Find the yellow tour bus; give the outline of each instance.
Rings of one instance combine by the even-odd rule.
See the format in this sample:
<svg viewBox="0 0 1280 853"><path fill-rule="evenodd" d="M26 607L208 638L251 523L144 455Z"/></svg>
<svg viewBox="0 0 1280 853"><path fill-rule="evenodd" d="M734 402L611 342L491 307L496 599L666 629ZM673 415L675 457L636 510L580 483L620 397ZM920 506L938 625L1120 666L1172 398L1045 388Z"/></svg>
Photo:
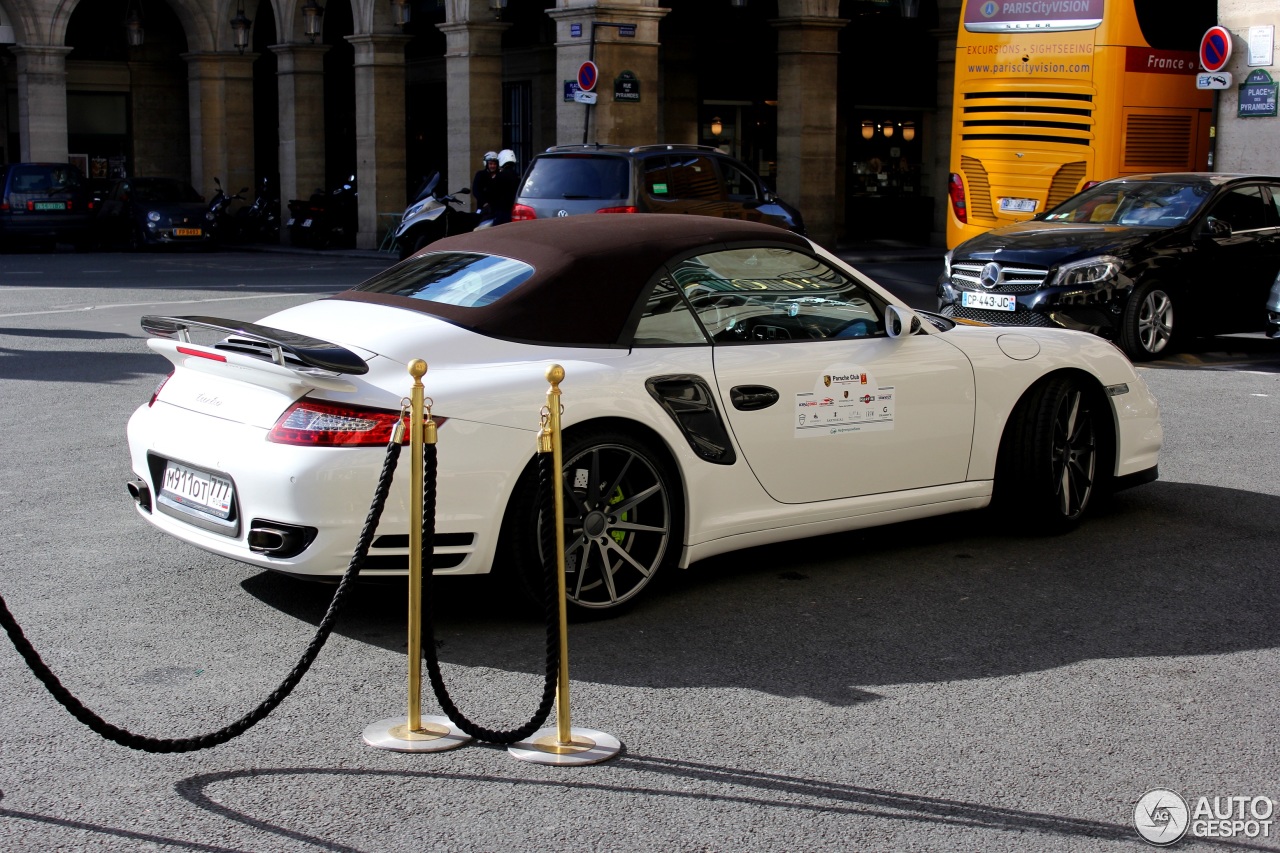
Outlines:
<svg viewBox="0 0 1280 853"><path fill-rule="evenodd" d="M947 241L949 249L973 235L1044 212L1094 182L1132 173L1208 170L1213 104L1212 92L1196 88L1199 43L1205 31L1216 23L1216 0L994 0L965 0L958 31L950 163Z"/></svg>

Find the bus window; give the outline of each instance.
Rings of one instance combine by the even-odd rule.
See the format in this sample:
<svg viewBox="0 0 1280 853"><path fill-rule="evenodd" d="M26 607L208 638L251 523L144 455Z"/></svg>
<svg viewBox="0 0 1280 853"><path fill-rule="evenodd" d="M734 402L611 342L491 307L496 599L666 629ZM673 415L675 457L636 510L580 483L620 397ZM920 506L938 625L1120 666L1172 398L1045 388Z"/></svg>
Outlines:
<svg viewBox="0 0 1280 853"><path fill-rule="evenodd" d="M1052 4L965 0L957 41L947 236L948 247L990 229L1051 211L1089 184L1110 178L1156 172L1207 170L1213 93L1195 88L1198 39L1216 19L1216 0L1187 0L1170 16L1167 0L1081 0Z"/></svg>

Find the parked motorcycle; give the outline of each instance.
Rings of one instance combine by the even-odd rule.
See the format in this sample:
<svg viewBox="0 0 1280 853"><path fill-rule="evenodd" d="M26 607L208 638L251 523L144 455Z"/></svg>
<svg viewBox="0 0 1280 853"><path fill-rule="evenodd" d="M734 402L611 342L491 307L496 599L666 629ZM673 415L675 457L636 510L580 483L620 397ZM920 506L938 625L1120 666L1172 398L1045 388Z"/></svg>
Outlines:
<svg viewBox="0 0 1280 853"><path fill-rule="evenodd" d="M236 232L238 239L250 242L279 242L280 224L278 195L272 192L269 179L265 177L261 181L260 188L252 204L240 208L236 214Z"/></svg>
<svg viewBox="0 0 1280 853"><path fill-rule="evenodd" d="M395 241L401 261L437 240L450 235L469 232L492 224L492 219L485 213L473 213L465 210L465 199L458 199L459 195L470 195L470 189L464 187L452 194L440 195L436 191L441 176L436 172L424 179L417 194L404 213L395 233Z"/></svg>
<svg viewBox="0 0 1280 853"><path fill-rule="evenodd" d="M289 202L290 218L286 221L292 245L314 248L347 247L354 246L358 222L358 194L353 174L345 183L328 192L318 188L308 200L293 200Z"/></svg>
<svg viewBox="0 0 1280 853"><path fill-rule="evenodd" d="M209 203L206 219L212 223L212 228L216 239L223 242L233 236L235 230L229 219L227 211L230 204L236 200L245 200L243 193L249 192L247 187L242 188L237 194L227 194L221 184L219 178L215 176L214 181L216 190Z"/></svg>

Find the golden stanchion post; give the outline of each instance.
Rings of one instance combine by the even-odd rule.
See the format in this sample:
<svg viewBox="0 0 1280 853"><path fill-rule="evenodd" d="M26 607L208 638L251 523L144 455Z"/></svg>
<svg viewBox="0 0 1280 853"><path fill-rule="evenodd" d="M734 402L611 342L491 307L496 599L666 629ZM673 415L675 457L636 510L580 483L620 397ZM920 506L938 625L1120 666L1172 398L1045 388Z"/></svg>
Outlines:
<svg viewBox="0 0 1280 853"><path fill-rule="evenodd" d="M472 740L444 716L422 717L421 712L423 531L424 493L424 444L436 444L436 426L425 403L422 379L429 367L425 361L416 358L407 365L413 380L410 398L410 535L408 617L408 712L406 717L385 719L371 724L364 729L363 738L366 743L377 748L405 752L430 752L450 750ZM403 441L403 418L396 428L395 440Z"/></svg>
<svg viewBox="0 0 1280 853"><path fill-rule="evenodd" d="M552 487L554 512L558 607L560 627L559 666L556 698L557 726L540 729L528 738L509 747L509 752L516 758L533 763L561 766L595 764L613 757L621 751L621 745L617 738L602 731L572 727L570 714L565 552L561 423L561 384L566 374L562 366L555 364L548 368L545 375L550 384L547 395L547 416L538 452L547 452L546 445L550 445L553 463Z"/></svg>

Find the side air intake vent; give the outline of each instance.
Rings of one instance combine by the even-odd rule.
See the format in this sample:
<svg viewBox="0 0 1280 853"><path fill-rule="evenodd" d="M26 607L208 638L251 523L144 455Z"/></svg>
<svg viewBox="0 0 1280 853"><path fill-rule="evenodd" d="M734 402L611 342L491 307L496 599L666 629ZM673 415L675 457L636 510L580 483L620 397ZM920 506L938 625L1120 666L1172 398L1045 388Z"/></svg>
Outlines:
<svg viewBox="0 0 1280 853"><path fill-rule="evenodd" d="M995 221L995 215L991 205L991 189L987 171L980 160L966 156L961 156L961 169L964 175L967 192L968 217L971 222L976 219Z"/></svg>
<svg viewBox="0 0 1280 853"><path fill-rule="evenodd" d="M1074 161L1062 165L1054 175L1047 198L1046 210L1053 208L1076 193L1085 174L1085 161Z"/></svg>
<svg viewBox="0 0 1280 853"><path fill-rule="evenodd" d="M1124 171L1167 170L1182 170L1191 168L1195 150L1195 121L1191 114L1157 114L1129 113L1126 117L1124 149Z"/></svg>

